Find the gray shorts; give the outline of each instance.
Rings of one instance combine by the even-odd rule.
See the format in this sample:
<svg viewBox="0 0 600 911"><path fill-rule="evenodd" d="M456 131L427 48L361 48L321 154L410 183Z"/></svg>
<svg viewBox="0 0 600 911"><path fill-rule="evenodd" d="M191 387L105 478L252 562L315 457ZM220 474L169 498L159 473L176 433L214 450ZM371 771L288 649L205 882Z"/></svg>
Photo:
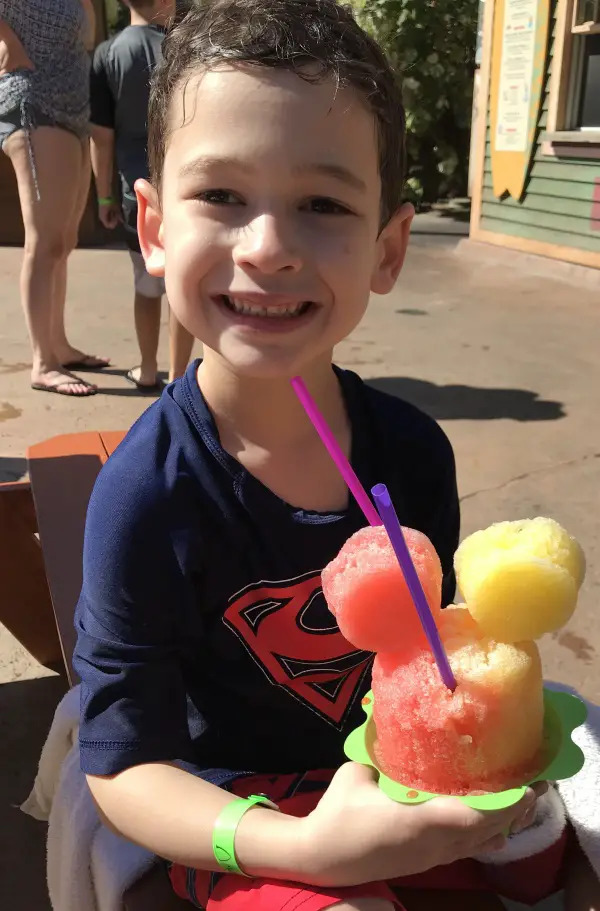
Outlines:
<svg viewBox="0 0 600 911"><path fill-rule="evenodd" d="M19 106L9 112L0 115L0 150L11 135L19 130L31 128L24 121L23 112ZM53 127L62 129L72 132L68 127L58 122L44 113L34 106L29 105L30 114L34 125L34 129L38 127Z"/></svg>
<svg viewBox="0 0 600 911"><path fill-rule="evenodd" d="M39 203L41 197L36 164L31 136L32 131L39 127L50 127L62 129L73 134L83 141L83 137L66 125L59 122L43 112L36 106L28 102L22 102L20 105L0 115L0 148L2 150L9 137L20 130L24 130L26 136L29 161L36 197ZM4 79L12 74L6 74Z"/></svg>
<svg viewBox="0 0 600 911"><path fill-rule="evenodd" d="M139 253L130 250L128 251L132 262L134 273L134 283L135 291L141 295L150 298L157 298L165 295L165 284L163 278L150 275L146 270L145 263L143 256Z"/></svg>

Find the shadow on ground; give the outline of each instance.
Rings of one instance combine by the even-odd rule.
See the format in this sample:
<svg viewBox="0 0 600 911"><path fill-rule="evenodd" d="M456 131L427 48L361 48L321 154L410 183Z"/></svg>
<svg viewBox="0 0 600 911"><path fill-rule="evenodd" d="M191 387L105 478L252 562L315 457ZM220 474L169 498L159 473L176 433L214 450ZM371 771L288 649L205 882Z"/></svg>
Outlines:
<svg viewBox="0 0 600 911"><path fill-rule="evenodd" d="M45 845L47 826L22 813L18 808L30 792L35 776L40 753L51 723L56 706L67 688L66 678L61 675L31 680L10 682L0 686L0 821L0 879L2 894L10 898L10 911L49 911L50 907L45 880ZM22 853L27 854L27 875L23 876Z"/></svg>
<svg viewBox="0 0 600 911"><path fill-rule="evenodd" d="M158 379L161 385L158 387L154 387L145 389L128 380L129 385L125 387L108 387L103 385L103 379L109 376L116 376L126 378L127 370L111 367L102 369L95 374L94 381L98 387L98 394L105 395L128 397L146 397L144 398L158 397L167 381L167 373L163 371L158 371Z"/></svg>
<svg viewBox="0 0 600 911"><path fill-rule="evenodd" d="M11 482L21 480L27 473L27 462L25 458L7 457L0 457L0 483Z"/></svg>
<svg viewBox="0 0 600 911"><path fill-rule="evenodd" d="M406 377L382 377L367 380L372 387L404 399L417 406L437 420L482 420L509 419L526 422L557 420L567 415L562 402L540 399L537 393L531 390L504 388L484 388L457 384L437 385L428 381Z"/></svg>

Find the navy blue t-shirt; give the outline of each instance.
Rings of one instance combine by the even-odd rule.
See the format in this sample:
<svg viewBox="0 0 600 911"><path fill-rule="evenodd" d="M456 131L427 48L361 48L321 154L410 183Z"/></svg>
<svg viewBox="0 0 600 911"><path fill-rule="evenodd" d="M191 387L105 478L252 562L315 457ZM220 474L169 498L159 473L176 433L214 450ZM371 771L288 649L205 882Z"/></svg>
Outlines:
<svg viewBox="0 0 600 911"><path fill-rule="evenodd" d="M320 587L320 572L352 534L367 523L352 497L345 511L325 515L292 507L276 496L221 447L216 426L196 381L197 362L144 413L101 471L91 497L85 533L83 586L76 614L78 639L73 663L82 680L80 742L82 769L104 776L147 761L181 761L213 781L223 782L231 772L286 772L335 767L342 763L344 737L363 720L359 701L370 686L371 655L346 643L328 609ZM427 533L438 551L445 574L444 603L454 597L453 554L458 543L459 515L453 452L438 424L413 406L367 386L356 374L337 370L352 428L351 463L367 491L377 482L387 483L401 522Z"/></svg>

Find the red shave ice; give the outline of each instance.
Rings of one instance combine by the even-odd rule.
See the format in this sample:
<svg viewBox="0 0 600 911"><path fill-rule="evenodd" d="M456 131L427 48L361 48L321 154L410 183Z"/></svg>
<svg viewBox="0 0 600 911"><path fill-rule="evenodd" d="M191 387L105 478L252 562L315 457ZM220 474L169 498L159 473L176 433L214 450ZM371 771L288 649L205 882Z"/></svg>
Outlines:
<svg viewBox="0 0 600 911"><path fill-rule="evenodd" d="M464 606L451 606L442 611L440 604L442 573L439 559L427 536L405 527L403 534L436 623L458 687L453 692L443 683L397 560L384 527L370 527L353 534L322 574L323 592L345 638L356 647L377 652L373 667L373 718L376 734L373 758L383 773L408 787L439 794L464 794L476 791L500 791L530 779L539 766L543 721L543 704L541 663L535 642L500 643L486 635Z"/></svg>
<svg viewBox="0 0 600 911"><path fill-rule="evenodd" d="M424 651L406 663L398 663L396 655L378 654L373 666L374 721L377 734L374 756L380 769L389 777L411 787L429 792L447 794L499 791L522 784L537 772L540 762L543 714L540 660L535 643L506 644L484 638L473 641L466 638L446 645L458 685L453 694L443 684L431 653ZM464 608L449 608L464 614L468 614Z"/></svg>
<svg viewBox="0 0 600 911"><path fill-rule="evenodd" d="M393 651L405 656L429 647L409 591L386 531L382 526L363 528L350 537L337 556L322 572L322 586L329 608L336 617L340 629L346 639L358 648L374 652ZM442 570L438 555L427 537L419 531L409 528L403 528L404 537L436 623L441 611Z"/></svg>

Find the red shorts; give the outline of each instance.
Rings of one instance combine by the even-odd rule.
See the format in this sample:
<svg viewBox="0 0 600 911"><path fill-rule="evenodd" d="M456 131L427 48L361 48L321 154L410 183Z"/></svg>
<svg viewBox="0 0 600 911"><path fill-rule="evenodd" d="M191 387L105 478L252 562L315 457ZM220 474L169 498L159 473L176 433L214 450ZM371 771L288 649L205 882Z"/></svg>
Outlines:
<svg viewBox="0 0 600 911"><path fill-rule="evenodd" d="M498 893L510 898L533 904L560 888L559 872L567 836L545 853L508 864L503 868L502 885L498 884L497 870L492 881L488 867L470 858L447 866L433 868L424 873L387 882L372 882L350 887L324 888L267 879L251 879L232 874L207 872L172 864L168 871L175 893L205 911L320 911L341 902L359 898L385 898L404 911L396 889L457 890ZM306 816L314 809L335 773L331 769L305 773L274 776L253 775L240 777L229 786L232 793L243 798L257 793L266 795L288 815ZM527 895L527 884L533 882L537 885L535 895Z"/></svg>

